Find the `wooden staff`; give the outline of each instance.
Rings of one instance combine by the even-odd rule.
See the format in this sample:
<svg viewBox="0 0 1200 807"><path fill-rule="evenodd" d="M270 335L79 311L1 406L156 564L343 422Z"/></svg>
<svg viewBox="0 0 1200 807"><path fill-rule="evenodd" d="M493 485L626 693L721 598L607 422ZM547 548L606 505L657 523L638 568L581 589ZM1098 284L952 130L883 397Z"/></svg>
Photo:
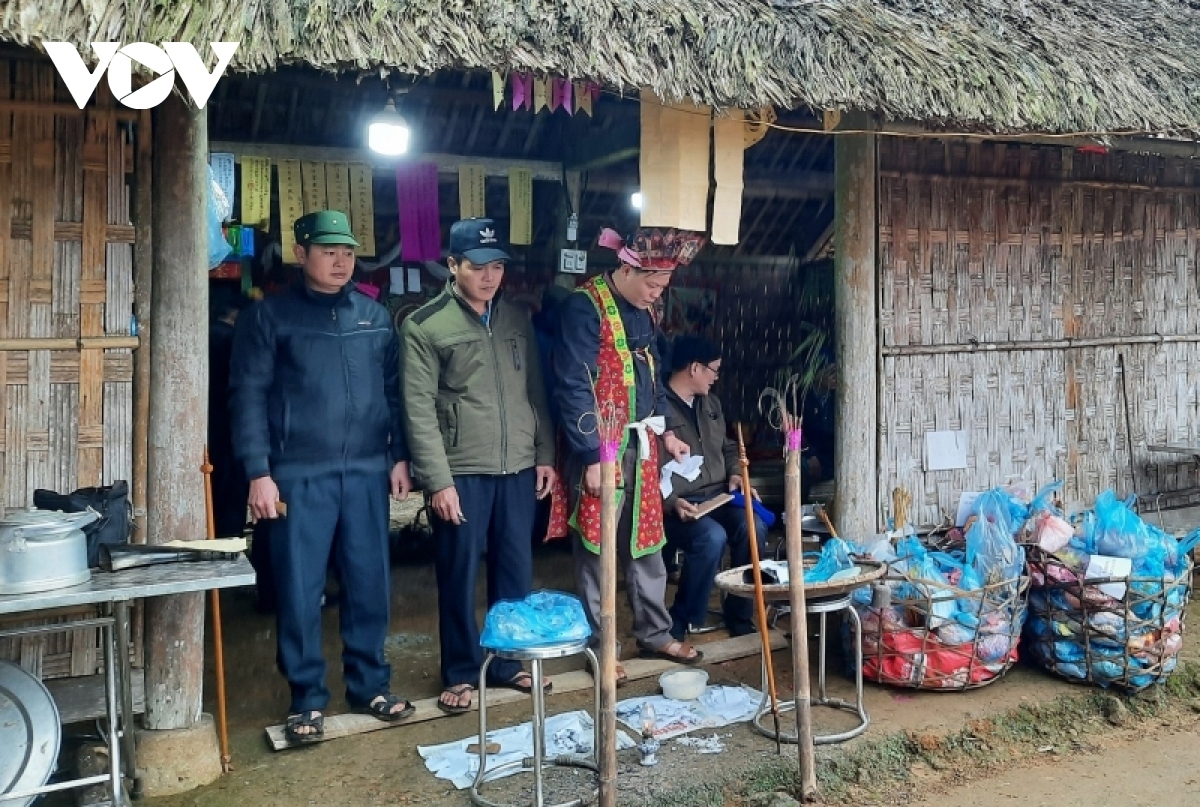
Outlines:
<svg viewBox="0 0 1200 807"><path fill-rule="evenodd" d="M800 465L800 424L788 421L785 467L785 520L792 631L792 658L794 677L794 694L797 735L798 760L801 777L801 800L806 803L814 802L818 799L811 704L810 672L808 652L808 634L802 539L802 507Z"/></svg>
<svg viewBox="0 0 1200 807"><path fill-rule="evenodd" d="M763 660L767 674L768 692L773 719L778 753L782 753L778 705L772 655L759 557L756 524L753 507L753 499L748 460L740 422L737 426L739 457L742 470L741 477L742 481L741 490L744 500L751 554L755 596L756 617L762 646Z"/></svg>
<svg viewBox="0 0 1200 807"><path fill-rule="evenodd" d="M617 676L616 606L618 538L617 533L618 512L616 498L616 479L617 471L616 454L617 436L612 433L617 426L600 416L601 455L600 474L600 586L601 590L599 623L601 643L600 664L600 747L597 759L600 771L600 807L615 807L617 803L617 724L616 720Z"/></svg>
<svg viewBox="0 0 1200 807"><path fill-rule="evenodd" d="M228 734L224 667L222 623L219 591L214 590L210 592L214 642L214 656L217 686L218 724L222 771L227 774L233 770ZM211 540L215 538L215 519L211 475L213 470L207 446L205 446L202 470L204 481L207 519L207 538Z"/></svg>

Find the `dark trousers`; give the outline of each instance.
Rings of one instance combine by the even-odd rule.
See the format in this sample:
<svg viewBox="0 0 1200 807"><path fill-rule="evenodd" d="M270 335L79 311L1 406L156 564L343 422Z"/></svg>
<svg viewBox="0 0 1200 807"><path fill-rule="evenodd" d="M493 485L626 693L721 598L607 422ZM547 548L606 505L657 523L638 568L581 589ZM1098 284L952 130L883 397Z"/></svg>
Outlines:
<svg viewBox="0 0 1200 807"><path fill-rule="evenodd" d="M324 709L329 701L322 648L321 603L331 556L339 569L341 583L340 622L347 701L356 708L389 691L391 669L383 653L389 624L390 578L388 539L388 477L381 473L348 473L279 482L280 498L288 505L288 516L275 522L270 541L271 562L275 575L278 633L278 666L290 683L293 712Z"/></svg>
<svg viewBox="0 0 1200 807"><path fill-rule="evenodd" d="M532 584L532 551L530 538L536 509L536 472L531 468L516 474L498 475L458 475L453 478L466 522L456 525L432 516L432 528L437 549L436 568L439 602L439 628L443 685L449 687L465 683L477 686L484 655L479 643L480 629L476 612L475 589L481 559L486 556L487 600L489 608L500 600L522 599L529 594ZM522 671L519 662L496 660L489 666L489 676L494 683L508 681Z"/></svg>
<svg viewBox="0 0 1200 807"><path fill-rule="evenodd" d="M745 511L729 503L698 520L684 521L672 515L663 519L670 545L684 551L684 560L680 581L671 611L673 636L681 640L690 626L704 626L709 600L726 546L729 548L732 567L751 563L750 545ZM742 635L753 630L753 612L751 599L726 595L723 604L725 625L733 635ZM756 515L756 532L759 540L760 558L765 551L766 528Z"/></svg>

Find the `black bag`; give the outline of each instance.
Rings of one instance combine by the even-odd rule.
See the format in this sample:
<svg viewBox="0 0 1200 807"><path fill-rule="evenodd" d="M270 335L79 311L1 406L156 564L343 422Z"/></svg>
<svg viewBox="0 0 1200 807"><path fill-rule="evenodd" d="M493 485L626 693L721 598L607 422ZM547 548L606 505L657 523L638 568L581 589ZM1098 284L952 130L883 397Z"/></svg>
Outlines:
<svg viewBox="0 0 1200 807"><path fill-rule="evenodd" d="M127 481L119 480L110 486L82 488L68 494L61 494L51 490L35 489L32 502L36 508L72 513L86 511L89 507L100 515L99 519L82 528L87 538L88 566L96 569L99 564L99 548L101 544L129 544L132 524L132 512Z"/></svg>

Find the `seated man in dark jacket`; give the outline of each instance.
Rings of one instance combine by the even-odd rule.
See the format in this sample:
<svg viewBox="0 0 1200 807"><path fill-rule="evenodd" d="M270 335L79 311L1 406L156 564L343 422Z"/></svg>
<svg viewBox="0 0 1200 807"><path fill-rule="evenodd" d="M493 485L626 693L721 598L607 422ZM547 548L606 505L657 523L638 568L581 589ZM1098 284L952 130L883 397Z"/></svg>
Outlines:
<svg viewBox="0 0 1200 807"><path fill-rule="evenodd" d="M713 584L727 545L733 566L748 564L751 559L745 510L728 503L697 519L697 504L742 487L736 444L727 437L726 424L719 399L709 391L719 376L721 360L719 348L709 340L683 335L674 341L667 399L677 436L689 446L692 454L705 458L698 477L690 482L676 473L671 476L672 491L664 503L664 526L670 545L684 551L683 569L672 609L672 636L682 641L686 634L704 625ZM725 624L732 636L753 632L751 600L728 595L723 606ZM761 552L765 551L766 527L759 521L755 522Z"/></svg>
<svg viewBox="0 0 1200 807"><path fill-rule="evenodd" d="M350 707L389 722L413 714L413 705L389 693L391 671L383 653L389 620L388 490L399 498L411 489L400 399L398 339L387 311L352 285L355 241L344 213L323 210L295 221L295 258L303 266L304 282L258 304L238 319L231 373L234 448L251 481L249 503L254 519L275 519L271 539L277 597L278 663L291 688L291 707L285 730L291 742L307 742L323 735L323 711L329 702L321 637L321 599L332 552L342 583L341 618L344 674Z"/></svg>

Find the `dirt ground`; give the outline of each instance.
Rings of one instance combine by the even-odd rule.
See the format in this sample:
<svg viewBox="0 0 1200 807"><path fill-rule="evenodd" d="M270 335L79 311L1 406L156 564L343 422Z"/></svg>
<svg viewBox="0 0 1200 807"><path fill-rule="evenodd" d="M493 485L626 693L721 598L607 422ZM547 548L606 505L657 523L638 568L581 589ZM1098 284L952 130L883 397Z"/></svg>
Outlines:
<svg viewBox="0 0 1200 807"><path fill-rule="evenodd" d="M1196 761L1200 756L1200 720L1194 716L1178 725L1162 726L1148 738L1143 729L1107 739L1095 752L1079 755L1049 752L1031 765L1021 765L994 776L944 790L912 804L912 807L975 807L980 804L996 805L1019 804L1023 807L1192 807L1200 803L1200 775L1196 771Z"/></svg>
<svg viewBox="0 0 1200 807"><path fill-rule="evenodd" d="M274 617L256 612L252 590L237 590L223 596L230 731L235 771L212 785L178 797L146 800L148 807L294 806L323 804L456 806L469 804L466 794L427 772L416 747L455 740L477 733L475 714L392 728L291 751L272 752L264 741L264 727L281 722L287 707L287 687L275 668ZM665 742L658 767L640 768L635 750L622 752L619 782L621 805L686 805L739 803L716 794L737 789L768 790L794 776L795 746L784 746L781 760L773 743L743 724L717 730L726 751L708 756L673 741ZM836 772L840 761L898 736L949 735L972 721L1090 691L1020 665L996 685L966 693L914 693L867 685L866 702L872 723L866 735L848 744L819 747L819 765ZM433 697L439 692L436 589L432 565L415 556L393 569L393 618L386 651L393 666L393 690L410 699ZM1018 792L1029 804L1045 803L1065 807L1078 803L1136 805L1139 801L1065 801L1065 791L1076 797L1084 772L1093 777L1098 793L1109 770L1105 754L1138 754L1128 766L1131 779L1161 784L1168 774L1192 770L1170 760L1181 760L1169 738L1115 746L1097 756L1054 757L1030 774L975 782L968 787L993 788L999 798ZM565 546L538 547L535 556L535 587L571 590L572 563ZM340 672L336 606L325 610L325 652L329 662L330 714L346 710ZM760 684L758 657L708 667L712 683ZM489 722L496 728L529 720L528 705L524 701L492 709ZM840 698L852 696L852 682L843 674L839 651L831 647L829 690ZM551 695L546 703L551 714L590 707L590 692ZM586 789L579 774L555 774L551 795ZM848 715L817 709L817 732L847 726ZM519 778L496 784L489 796L501 801L520 797L523 786ZM790 658L786 651L774 654L782 691L791 691ZM967 791L951 792L920 805L966 805ZM658 687L653 679L634 683L620 692L622 697L653 693ZM1061 774L1072 778L1066 790L1048 790L1042 773ZM623 591L618 622L627 648L633 648ZM570 658L549 666L551 674L579 668L581 663ZM215 710L213 670L206 681L206 711ZM1178 729L1196 751L1195 725ZM1196 661L1196 640L1189 636L1184 653ZM720 631L698 641L725 637ZM1164 807L1176 802L1147 802Z"/></svg>

